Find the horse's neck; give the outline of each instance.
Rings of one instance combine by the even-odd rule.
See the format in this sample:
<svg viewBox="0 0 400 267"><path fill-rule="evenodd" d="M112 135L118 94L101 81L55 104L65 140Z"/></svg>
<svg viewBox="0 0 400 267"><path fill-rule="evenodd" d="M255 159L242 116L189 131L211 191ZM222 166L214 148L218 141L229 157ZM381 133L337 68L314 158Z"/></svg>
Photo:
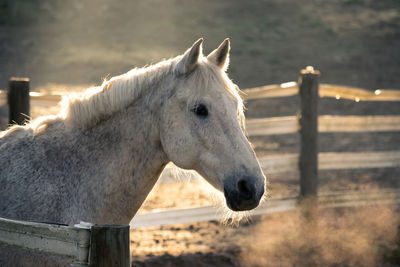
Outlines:
<svg viewBox="0 0 400 267"><path fill-rule="evenodd" d="M161 147L157 118L157 112L151 109L151 105L131 105L128 109L117 114L105 121L86 131L81 133L94 143L88 145L96 148L96 157L99 161L97 166L94 166L98 179L94 185L93 180L85 182L88 191L99 192L91 208L93 213L85 219L99 223L128 223L135 214L156 182L167 161L166 156Z"/></svg>

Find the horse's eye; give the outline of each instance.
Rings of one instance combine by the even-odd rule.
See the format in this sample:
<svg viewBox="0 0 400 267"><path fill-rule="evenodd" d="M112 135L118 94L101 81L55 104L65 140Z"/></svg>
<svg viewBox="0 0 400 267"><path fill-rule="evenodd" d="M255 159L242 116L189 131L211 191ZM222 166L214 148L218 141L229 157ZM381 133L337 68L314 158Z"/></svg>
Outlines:
<svg viewBox="0 0 400 267"><path fill-rule="evenodd" d="M208 115L208 111L207 107L203 104L200 104L198 105L192 110L197 116L202 117L207 117Z"/></svg>

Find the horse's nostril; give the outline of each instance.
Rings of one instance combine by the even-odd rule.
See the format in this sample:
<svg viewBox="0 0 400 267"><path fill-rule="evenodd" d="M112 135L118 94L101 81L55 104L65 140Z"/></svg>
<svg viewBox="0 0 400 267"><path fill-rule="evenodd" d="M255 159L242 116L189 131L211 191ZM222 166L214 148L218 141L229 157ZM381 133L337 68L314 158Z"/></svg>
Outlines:
<svg viewBox="0 0 400 267"><path fill-rule="evenodd" d="M251 190L251 189L246 180L239 180L238 185L238 190L242 199L248 200L253 198L254 190Z"/></svg>

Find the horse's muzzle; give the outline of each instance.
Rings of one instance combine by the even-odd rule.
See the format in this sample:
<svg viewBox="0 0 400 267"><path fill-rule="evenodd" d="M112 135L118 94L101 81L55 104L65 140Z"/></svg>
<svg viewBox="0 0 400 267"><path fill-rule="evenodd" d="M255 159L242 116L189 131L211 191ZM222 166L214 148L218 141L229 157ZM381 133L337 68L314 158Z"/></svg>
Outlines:
<svg viewBox="0 0 400 267"><path fill-rule="evenodd" d="M226 200L227 205L231 210L236 211L241 211L250 210L256 208L259 204L260 200L264 193L264 187L258 188L256 187L253 179L240 179L236 184L229 183L225 184L224 189L224 193Z"/></svg>

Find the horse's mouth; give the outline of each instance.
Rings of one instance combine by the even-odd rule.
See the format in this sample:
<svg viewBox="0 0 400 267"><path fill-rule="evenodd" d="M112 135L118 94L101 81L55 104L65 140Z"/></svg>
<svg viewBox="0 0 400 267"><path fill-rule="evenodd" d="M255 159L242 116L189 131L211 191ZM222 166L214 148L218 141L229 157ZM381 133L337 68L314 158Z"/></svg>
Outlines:
<svg viewBox="0 0 400 267"><path fill-rule="evenodd" d="M228 198L226 201L228 207L233 211L244 211L251 210L257 207L259 203L260 202L247 203L243 203L239 204L232 202L228 201Z"/></svg>
<svg viewBox="0 0 400 267"><path fill-rule="evenodd" d="M251 199L241 198L239 194L235 194L235 192L229 192L226 190L224 190L225 200L226 198L226 203L229 209L233 211L244 211L251 210L255 208L259 205L260 201L260 198L256 199L255 197L249 198Z"/></svg>

